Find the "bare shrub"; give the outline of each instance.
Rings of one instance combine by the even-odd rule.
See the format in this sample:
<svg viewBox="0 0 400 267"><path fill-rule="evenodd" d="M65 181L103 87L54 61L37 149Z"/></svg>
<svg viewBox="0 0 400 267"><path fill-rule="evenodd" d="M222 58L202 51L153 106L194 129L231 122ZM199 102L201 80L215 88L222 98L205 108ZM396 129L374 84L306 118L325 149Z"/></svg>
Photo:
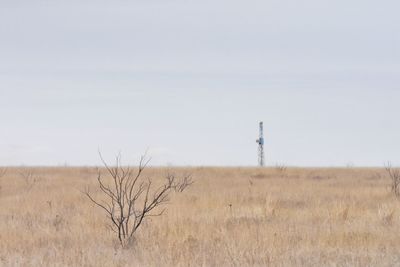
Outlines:
<svg viewBox="0 0 400 267"><path fill-rule="evenodd" d="M178 181L175 175L169 174L166 176L166 180L161 186L153 188L153 183L150 178L142 179L144 169L148 166L149 160L144 156L141 157L137 171L128 166L126 167L121 164L121 156L118 155L114 166L109 166L100 155L101 160L106 170L107 175L111 178L108 183L103 179L103 175L100 169L98 169L97 180L99 188L106 200L96 200L87 188L85 194L94 204L105 211L109 220L109 229L113 231L117 236L122 247L126 247L132 244L134 240L134 235L147 217L152 217L161 216L166 209L159 208L168 202L171 191L182 192L193 183L190 175L184 177Z"/></svg>
<svg viewBox="0 0 400 267"><path fill-rule="evenodd" d="M387 163L385 168L391 180L391 190L397 198L398 197L400 196L400 170L397 168L393 168L391 165L391 163Z"/></svg>
<svg viewBox="0 0 400 267"><path fill-rule="evenodd" d="M28 192L32 190L32 189L35 185L40 179L40 177L34 173L35 172L31 169L25 169L21 171L20 170L20 175L23 180L24 180L25 184L25 188Z"/></svg>

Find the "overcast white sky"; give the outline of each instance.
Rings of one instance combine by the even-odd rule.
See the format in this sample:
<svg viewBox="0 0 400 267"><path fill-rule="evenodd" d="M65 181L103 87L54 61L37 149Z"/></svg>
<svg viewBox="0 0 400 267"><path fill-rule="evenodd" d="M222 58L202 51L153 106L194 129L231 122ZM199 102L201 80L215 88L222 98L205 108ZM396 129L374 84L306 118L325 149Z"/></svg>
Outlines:
<svg viewBox="0 0 400 267"><path fill-rule="evenodd" d="M0 165L57 165L66 163L72 165L98 164L98 148L108 159L120 150L127 161L136 163L137 157L148 148L155 165L257 165L258 121L263 120L265 125L267 163L271 165L278 163L301 166L326 166L353 164L357 166L380 166L387 161L400 164L400 2L393 0L284 0L242 1L142 0L132 1L0 0Z"/></svg>

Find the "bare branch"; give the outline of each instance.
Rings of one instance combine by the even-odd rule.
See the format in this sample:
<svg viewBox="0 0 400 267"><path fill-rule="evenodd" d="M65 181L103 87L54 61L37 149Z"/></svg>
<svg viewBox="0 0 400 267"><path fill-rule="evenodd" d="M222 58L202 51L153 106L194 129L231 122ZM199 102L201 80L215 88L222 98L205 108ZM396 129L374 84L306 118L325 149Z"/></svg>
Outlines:
<svg viewBox="0 0 400 267"><path fill-rule="evenodd" d="M101 170L98 170L97 181L99 189L103 196L102 200L96 200L87 189L84 193L92 203L106 212L108 218L112 223L108 226L113 232L117 234L120 244L124 247L132 241L135 233L146 218L160 216L165 212L165 208L161 210L157 211L159 207L168 202L171 191L182 192L193 183L191 176L189 175L184 176L181 180L177 181L174 175L167 174L165 183L157 188L153 190L153 183L151 179L144 180L142 177L143 172L151 160L145 155L141 156L136 174L133 174L132 168L123 166L121 162L121 154L118 154L115 159L115 165L111 166L107 164L99 151L100 158L105 168L111 187L107 184L105 179L103 179Z"/></svg>

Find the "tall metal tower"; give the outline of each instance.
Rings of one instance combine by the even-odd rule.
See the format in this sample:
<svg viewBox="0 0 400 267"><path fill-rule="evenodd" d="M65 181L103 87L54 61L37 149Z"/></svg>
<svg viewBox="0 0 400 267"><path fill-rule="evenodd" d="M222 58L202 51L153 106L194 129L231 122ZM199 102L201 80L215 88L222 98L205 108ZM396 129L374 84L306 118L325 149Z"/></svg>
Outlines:
<svg viewBox="0 0 400 267"><path fill-rule="evenodd" d="M259 166L263 167L265 165L264 156L264 141L263 126L263 122L260 122L259 125L259 139L256 140L259 146L258 147L258 158Z"/></svg>

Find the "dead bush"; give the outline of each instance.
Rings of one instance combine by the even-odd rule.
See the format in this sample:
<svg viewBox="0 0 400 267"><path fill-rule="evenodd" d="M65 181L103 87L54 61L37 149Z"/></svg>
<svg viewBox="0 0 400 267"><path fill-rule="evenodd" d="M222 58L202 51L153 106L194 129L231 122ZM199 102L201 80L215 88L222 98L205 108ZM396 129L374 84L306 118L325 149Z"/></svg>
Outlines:
<svg viewBox="0 0 400 267"><path fill-rule="evenodd" d="M153 186L153 181L149 178L143 179L143 172L149 162L146 156L142 156L136 171L132 168L128 166L126 167L121 164L121 156L118 155L114 166L109 166L104 160L100 153L100 157L109 177L108 181L104 179L101 169L98 170L97 179L98 185L103 198L99 200L94 198L93 194L89 192L89 188L85 191L85 195L97 206L105 212L109 221L108 228L117 235L119 242L122 247L126 247L132 244L134 239L135 234L146 218L160 216L166 209L159 209L169 201L171 191L182 192L193 183L192 179L190 175L186 176L179 180L173 174L168 174L164 183L160 187Z"/></svg>
<svg viewBox="0 0 400 267"><path fill-rule="evenodd" d="M400 196L400 170L397 168L393 168L391 165L391 163L387 163L385 168L391 180L391 190L397 198L398 197Z"/></svg>
<svg viewBox="0 0 400 267"><path fill-rule="evenodd" d="M20 171L20 175L23 180L25 184L25 188L28 192L32 190L32 189L40 179L40 177L31 169L22 169L24 170Z"/></svg>

